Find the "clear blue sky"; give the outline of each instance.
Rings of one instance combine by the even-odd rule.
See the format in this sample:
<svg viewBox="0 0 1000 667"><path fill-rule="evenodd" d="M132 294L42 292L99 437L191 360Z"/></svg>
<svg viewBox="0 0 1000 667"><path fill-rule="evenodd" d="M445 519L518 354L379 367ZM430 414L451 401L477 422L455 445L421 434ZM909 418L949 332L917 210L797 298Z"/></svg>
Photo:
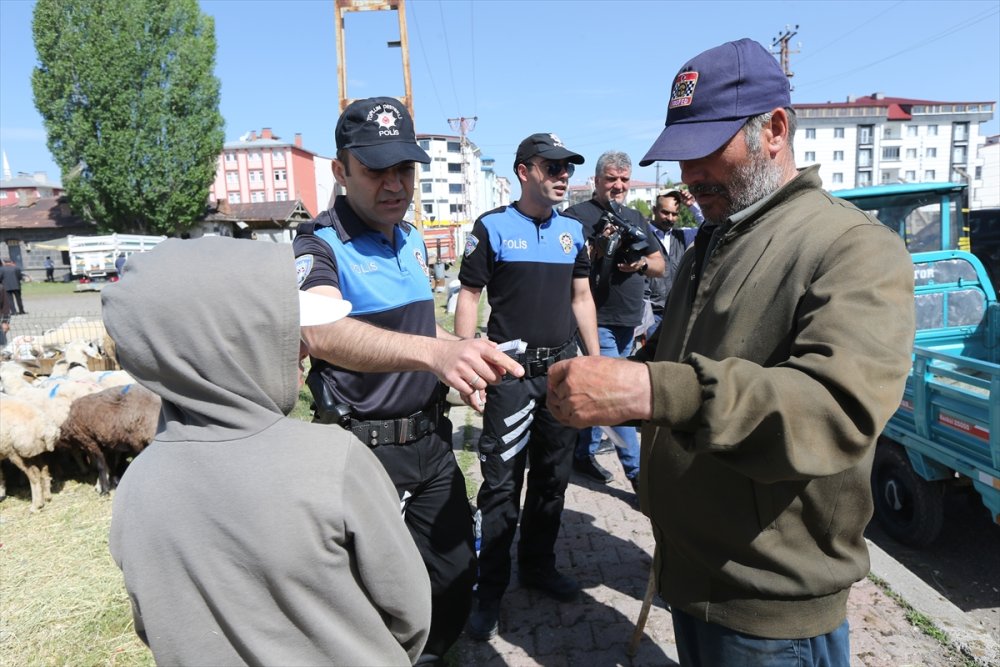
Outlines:
<svg viewBox="0 0 1000 667"><path fill-rule="evenodd" d="M824 102L881 92L889 96L945 101L1000 101L1000 0L963 1L903 0L770 2L766 1L700 2L565 0L408 0L406 8L416 123L419 133L451 133L447 118L478 116L477 127L468 135L509 179L516 143L535 131L556 132L569 147L587 157L572 182L584 183L600 153L611 148L628 151L636 165L662 128L671 79L685 59L726 41L750 36L767 46L788 26L799 26L792 43L793 103ZM333 130L338 112L333 0L201 0L202 10L215 18L218 47L216 72L222 83L221 105L227 141L267 126L284 139L302 132L305 147L328 158L335 153ZM32 1L0 0L0 143L14 172L47 171L53 180L60 175L47 149L42 121L32 102L30 74L37 61L31 37ZM351 98L403 94L400 52L385 45L399 36L395 12L360 12L346 15L348 94ZM633 179L654 181L655 167L635 167ZM676 163L661 163L661 182L679 175ZM1000 118L983 126L984 134L1000 134Z"/></svg>

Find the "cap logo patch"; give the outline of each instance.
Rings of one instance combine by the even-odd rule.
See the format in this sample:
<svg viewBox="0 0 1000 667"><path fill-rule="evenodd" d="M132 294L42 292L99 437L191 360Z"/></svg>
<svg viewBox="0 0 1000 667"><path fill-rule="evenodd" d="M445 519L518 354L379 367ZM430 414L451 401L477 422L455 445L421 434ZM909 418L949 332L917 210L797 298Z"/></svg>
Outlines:
<svg viewBox="0 0 1000 667"><path fill-rule="evenodd" d="M303 255L296 258L295 267L297 283L297 287L301 287L313 266L313 256L311 255Z"/></svg>
<svg viewBox="0 0 1000 667"><path fill-rule="evenodd" d="M678 74L674 82L671 93L671 97L668 108L673 108L692 104L694 91L697 84L699 75L698 72L689 71Z"/></svg>
<svg viewBox="0 0 1000 667"><path fill-rule="evenodd" d="M480 240L474 235L471 234L467 236L465 246L464 253L464 257L469 257L476 249Z"/></svg>
<svg viewBox="0 0 1000 667"><path fill-rule="evenodd" d="M385 103L375 104L368 113L366 119L367 121L377 123L379 137L394 137L399 135L399 131L398 122L401 118L401 113L395 106Z"/></svg>
<svg viewBox="0 0 1000 667"><path fill-rule="evenodd" d="M550 133L549 136L554 146L559 147L564 147L562 142L556 134Z"/></svg>

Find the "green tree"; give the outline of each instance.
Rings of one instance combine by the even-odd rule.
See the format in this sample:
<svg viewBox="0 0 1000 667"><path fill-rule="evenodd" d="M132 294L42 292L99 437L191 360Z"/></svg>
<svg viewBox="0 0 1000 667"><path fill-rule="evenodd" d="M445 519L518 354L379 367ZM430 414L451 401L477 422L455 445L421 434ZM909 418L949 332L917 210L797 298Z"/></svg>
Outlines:
<svg viewBox="0 0 1000 667"><path fill-rule="evenodd" d="M635 209L647 220L651 217L651 211L646 202L640 199L636 199L628 203L628 207Z"/></svg>
<svg viewBox="0 0 1000 667"><path fill-rule="evenodd" d="M48 145L64 175L64 185L71 206L81 217L96 222L100 230L170 234L186 230L204 215L208 190L223 143L223 120L218 109L220 84L213 72L216 48L213 18L202 14L195 0L38 0L33 15L33 34L39 62L32 75L34 102L43 118L48 136Z"/></svg>

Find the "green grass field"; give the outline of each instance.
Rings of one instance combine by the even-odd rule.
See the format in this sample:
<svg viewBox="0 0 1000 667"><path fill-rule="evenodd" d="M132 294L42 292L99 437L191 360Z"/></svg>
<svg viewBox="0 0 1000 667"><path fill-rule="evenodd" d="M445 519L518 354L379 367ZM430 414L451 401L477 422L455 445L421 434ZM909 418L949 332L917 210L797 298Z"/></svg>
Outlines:
<svg viewBox="0 0 1000 667"><path fill-rule="evenodd" d="M52 501L39 512L30 512L30 492L21 472L9 467L7 499L0 503L0 666L142 666L154 664L151 653L134 633L129 603L120 572L108 552L108 533L111 517L111 496L99 497L91 479L54 484ZM75 283L27 283L21 288L27 302L32 295L73 293ZM305 387L291 416L305 420L311 419L311 396ZM477 462L468 437L457 460L465 473ZM444 293L435 293L439 322L450 331L452 318L443 311ZM471 498L476 492L476 483L467 475L467 489ZM469 425L454 425L469 434Z"/></svg>

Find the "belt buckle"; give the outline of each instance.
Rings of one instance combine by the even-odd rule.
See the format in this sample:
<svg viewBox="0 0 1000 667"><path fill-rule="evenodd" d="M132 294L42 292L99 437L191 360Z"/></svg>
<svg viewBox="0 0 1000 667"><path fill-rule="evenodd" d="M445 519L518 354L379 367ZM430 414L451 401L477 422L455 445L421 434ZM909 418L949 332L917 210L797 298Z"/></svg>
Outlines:
<svg viewBox="0 0 1000 667"><path fill-rule="evenodd" d="M396 444L403 445L410 441L413 431L411 425L412 421L411 418L405 418L396 420L398 430Z"/></svg>

